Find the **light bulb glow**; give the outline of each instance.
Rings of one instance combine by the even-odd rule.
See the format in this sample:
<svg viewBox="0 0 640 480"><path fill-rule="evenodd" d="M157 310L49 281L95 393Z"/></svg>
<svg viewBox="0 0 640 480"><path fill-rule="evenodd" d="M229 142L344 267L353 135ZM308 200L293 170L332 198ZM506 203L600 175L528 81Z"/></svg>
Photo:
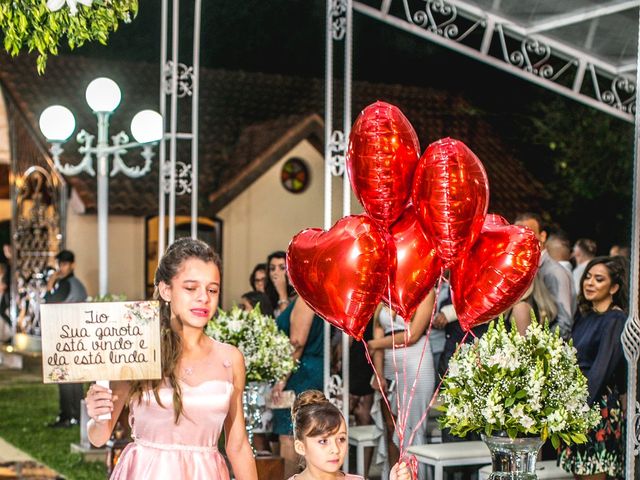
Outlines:
<svg viewBox="0 0 640 480"><path fill-rule="evenodd" d="M66 107L59 105L54 105L45 109L41 114L39 120L39 127L44 136L51 142L62 142L66 140L71 136L75 129L75 119L73 113Z"/></svg>
<svg viewBox="0 0 640 480"><path fill-rule="evenodd" d="M142 143L156 142L163 138L163 121L162 117L158 112L151 110L144 110L137 113L132 120L131 125L131 131L133 136L137 142Z"/></svg>
<svg viewBox="0 0 640 480"><path fill-rule="evenodd" d="M101 77L93 80L87 87L85 95L87 103L94 112L113 112L119 105L121 98L121 91L117 84L111 79L105 77Z"/></svg>

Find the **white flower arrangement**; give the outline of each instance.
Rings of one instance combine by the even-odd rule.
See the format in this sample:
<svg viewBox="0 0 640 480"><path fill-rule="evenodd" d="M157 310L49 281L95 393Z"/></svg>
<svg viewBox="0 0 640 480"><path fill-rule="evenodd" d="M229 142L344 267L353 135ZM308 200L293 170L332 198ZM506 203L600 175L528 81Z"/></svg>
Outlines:
<svg viewBox="0 0 640 480"><path fill-rule="evenodd" d="M554 447L558 447L563 440L566 444L587 442L586 432L598 423L600 416L597 406L590 408L587 403L588 394L587 381L578 366L575 348L560 337L557 331L551 332L547 324L543 327L533 319L524 336L520 335L514 327L508 332L502 318L496 323L492 321L487 332L472 344L462 344L450 361L448 373L444 379L440 393L444 415L439 418L442 428L449 428L454 435L465 436L470 432L481 432L489 436L494 432L506 432L511 439L520 436L540 436L543 441L550 437Z"/></svg>
<svg viewBox="0 0 640 480"><path fill-rule="evenodd" d="M275 319L262 313L258 305L252 311L245 311L235 306L229 312L220 310L217 316L210 320L204 332L216 340L236 346L244 354L247 381L261 381L274 382L294 371L297 365L292 356L294 349L285 333L278 330Z"/></svg>

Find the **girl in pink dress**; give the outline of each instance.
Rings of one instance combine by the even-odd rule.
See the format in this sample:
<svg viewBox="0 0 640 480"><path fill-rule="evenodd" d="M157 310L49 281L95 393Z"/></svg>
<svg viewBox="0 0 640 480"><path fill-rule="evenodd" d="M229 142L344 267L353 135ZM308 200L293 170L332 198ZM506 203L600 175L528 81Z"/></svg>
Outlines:
<svg viewBox="0 0 640 480"><path fill-rule="evenodd" d="M86 399L89 416L88 437L94 445L101 446L108 440L125 403L129 404L130 411L129 420L134 441L124 449L110 479L229 480L230 476L225 460L217 448L219 437L224 427L227 454L236 479L257 480L256 464L246 435L241 396L245 385L244 357L235 347L214 341L203 333L203 329L217 309L220 289L220 259L207 244L198 240L183 237L169 246L158 267L155 277L156 291L154 297L160 301L163 379L131 382L114 382L111 390L92 384ZM99 420L100 415L111 413L111 420Z"/></svg>
<svg viewBox="0 0 640 480"><path fill-rule="evenodd" d="M364 480L360 476L342 473L341 469L348 447L348 442L346 424L340 410L327 399L322 392L315 390L309 390L298 395L292 408L292 421L294 428L294 446L296 453L304 457L306 468L301 473L289 478L289 480L331 480L335 479L358 480ZM409 469L405 463L398 463L391 469L390 480L411 480L411 475Z"/></svg>

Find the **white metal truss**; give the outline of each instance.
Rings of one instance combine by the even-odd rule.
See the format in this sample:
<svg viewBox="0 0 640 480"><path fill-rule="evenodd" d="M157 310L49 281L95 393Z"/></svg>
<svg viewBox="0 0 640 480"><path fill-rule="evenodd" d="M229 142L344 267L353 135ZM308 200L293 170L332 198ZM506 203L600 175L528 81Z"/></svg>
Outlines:
<svg viewBox="0 0 640 480"><path fill-rule="evenodd" d="M343 216L351 214L351 188L346 173L345 160L351 125L352 46L352 25L353 9L351 0L326 0L326 28L325 101L325 173L324 206L324 227L327 231L332 225L332 177L343 177ZM331 362L331 328L329 322L324 322L324 381L325 395L342 409L345 420L349 418L349 336L342 332L342 380L330 374ZM334 99L333 92L334 70L334 45L344 50L344 75L342 129L334 129ZM345 458L345 470L348 470L348 458Z"/></svg>
<svg viewBox="0 0 640 480"><path fill-rule="evenodd" d="M194 0L193 41L192 62L191 66L179 62L180 0L172 0L171 25L171 47L169 52L168 45L168 23L169 17L168 0L162 0L161 51L160 96L160 112L163 117L164 139L160 144L158 232L158 259L164 254L166 233L168 245L174 242L175 234L176 195L191 194L191 237L197 238L198 200L198 134L199 72L201 17L201 0ZM178 132L179 101L189 96L191 100L191 132ZM177 161L180 140L190 141L191 161L190 165ZM168 202L168 227L165 223Z"/></svg>
<svg viewBox="0 0 640 480"><path fill-rule="evenodd" d="M354 10L510 73L543 87L630 122L634 121L635 105L635 63L618 63L600 55L590 53L594 35L602 18L622 12L637 14L640 0L621 0L605 2L592 2L574 10L532 21L519 23L512 17L500 13L500 0L493 0L491 11L480 7L478 1L462 0L372 0L353 2ZM589 32L579 45L564 40L557 33L582 22L589 22ZM519 5L536 4L522 1Z"/></svg>

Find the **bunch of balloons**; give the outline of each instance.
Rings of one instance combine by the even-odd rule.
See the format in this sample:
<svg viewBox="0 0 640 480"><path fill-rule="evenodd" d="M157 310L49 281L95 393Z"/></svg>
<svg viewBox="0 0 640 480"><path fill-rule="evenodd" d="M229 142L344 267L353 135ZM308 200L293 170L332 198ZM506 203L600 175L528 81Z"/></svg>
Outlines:
<svg viewBox="0 0 640 480"><path fill-rule="evenodd" d="M366 214L343 217L329 230L305 229L292 239L286 253L290 279L299 295L322 317L359 341L378 304L382 300L407 320L432 288L444 269L449 269L453 303L462 327L466 330L491 319L508 309L526 292L538 268L540 249L538 241L531 230L510 224L499 215L488 215L489 189L486 171L478 158L463 142L450 138L443 138L431 144L421 156L417 135L410 122L398 108L385 102L377 102L365 108L357 118L351 131L347 160L347 171L353 189Z"/></svg>

